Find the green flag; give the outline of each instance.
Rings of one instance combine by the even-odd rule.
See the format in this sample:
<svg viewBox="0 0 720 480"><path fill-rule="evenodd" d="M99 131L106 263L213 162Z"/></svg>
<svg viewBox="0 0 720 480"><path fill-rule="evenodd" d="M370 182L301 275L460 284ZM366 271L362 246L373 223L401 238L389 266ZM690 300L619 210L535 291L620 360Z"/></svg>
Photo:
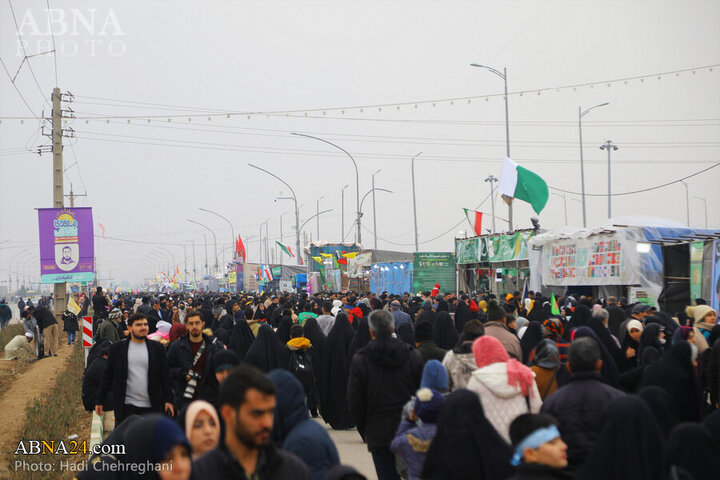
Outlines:
<svg viewBox="0 0 720 480"><path fill-rule="evenodd" d="M551 296L551 314L554 315L560 315L561 313L558 306L557 300L554 294L554 292Z"/></svg>

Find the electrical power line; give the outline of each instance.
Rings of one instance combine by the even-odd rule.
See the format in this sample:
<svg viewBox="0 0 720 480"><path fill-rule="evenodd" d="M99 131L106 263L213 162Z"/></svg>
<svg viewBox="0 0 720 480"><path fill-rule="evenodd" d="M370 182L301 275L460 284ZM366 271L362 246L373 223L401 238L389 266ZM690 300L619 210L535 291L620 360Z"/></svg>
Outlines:
<svg viewBox="0 0 720 480"><path fill-rule="evenodd" d="M0 57L0 63L5 71L10 81L23 102L32 115L35 120L42 121L35 113L15 83L4 61Z"/></svg>
<svg viewBox="0 0 720 480"><path fill-rule="evenodd" d="M46 0L47 10L48 16L48 20L50 28L53 46L54 69L55 75L55 86L57 87L59 83L58 80L57 57L57 52L55 40L54 32L52 24L52 20L50 17L50 9L49 0Z"/></svg>
<svg viewBox="0 0 720 480"><path fill-rule="evenodd" d="M24 56L23 61L18 69L18 74L24 63L27 63L28 67L41 96L46 104L50 105L44 93L42 88L39 83L31 64L25 47L25 43L20 32L15 13L14 8L12 4L12 0L8 0L8 1L16 31L19 38L20 44L22 48Z"/></svg>

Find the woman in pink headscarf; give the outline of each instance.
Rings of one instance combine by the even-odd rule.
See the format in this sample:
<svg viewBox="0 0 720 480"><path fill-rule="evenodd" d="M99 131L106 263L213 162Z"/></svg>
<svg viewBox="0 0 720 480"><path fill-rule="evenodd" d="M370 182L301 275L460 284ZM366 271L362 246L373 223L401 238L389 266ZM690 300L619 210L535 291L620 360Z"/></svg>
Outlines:
<svg viewBox="0 0 720 480"><path fill-rule="evenodd" d="M215 448L218 444L220 436L220 424L218 415L213 405L208 402L201 400L197 400L190 403L186 409L184 421L185 433L191 445L194 459Z"/></svg>
<svg viewBox="0 0 720 480"><path fill-rule="evenodd" d="M510 358L507 352L498 339L490 336L482 336L473 343L472 349L478 369L472 373L467 388L478 394L486 417L501 436L510 444L509 427L510 423L518 416L525 413L538 413L542 404L541 398L535 380L535 375L531 369L514 359Z"/></svg>

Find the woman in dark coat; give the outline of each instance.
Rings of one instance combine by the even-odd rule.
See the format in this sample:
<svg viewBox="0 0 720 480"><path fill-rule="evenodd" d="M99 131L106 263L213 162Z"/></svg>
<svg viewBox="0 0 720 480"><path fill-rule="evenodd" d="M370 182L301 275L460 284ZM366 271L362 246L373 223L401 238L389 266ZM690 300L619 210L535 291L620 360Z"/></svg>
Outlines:
<svg viewBox="0 0 720 480"><path fill-rule="evenodd" d="M527 327L520 342L523 354L522 362L526 365L528 364L530 354L540 342L544 339L543 328L542 324L532 320Z"/></svg>
<svg viewBox="0 0 720 480"><path fill-rule="evenodd" d="M243 360L255 340L255 338L250 327L245 319L237 321L231 332L228 342L228 348L234 351L240 360Z"/></svg>
<svg viewBox="0 0 720 480"><path fill-rule="evenodd" d="M76 334L78 330L78 323L77 316L70 311L66 311L62 316L63 320L63 331L67 332L67 344L70 345L74 343L76 339Z"/></svg>
<svg viewBox="0 0 720 480"><path fill-rule="evenodd" d="M287 344L290 339L290 331L293 324L291 316L288 311L288 314L283 314L280 319L277 329L276 334L283 345Z"/></svg>
<svg viewBox="0 0 720 480"><path fill-rule="evenodd" d="M578 304L575 309L569 321L565 327L564 332L564 339L570 339L573 330L587 325L589 321L592 317L590 309L586 305Z"/></svg>
<svg viewBox="0 0 720 480"><path fill-rule="evenodd" d="M354 334L348 352L348 368L355 353L365 347L372 339L370 335L368 319L367 317L363 317L357 322L358 324L357 329Z"/></svg>
<svg viewBox="0 0 720 480"><path fill-rule="evenodd" d="M701 409L702 403L701 394L695 370L691 360L691 348L688 342L683 341L671 347L657 362L645 368L643 375L642 385L656 385L667 391L671 398L674 412L681 421L699 421L701 416Z"/></svg>
<svg viewBox="0 0 720 480"><path fill-rule="evenodd" d="M647 325L643 331L639 344L639 350L638 354L639 358L639 365L645 367L654 363L660 358L664 350L664 345L660 338L662 332L664 337L663 328L658 323L653 323Z"/></svg>
<svg viewBox="0 0 720 480"><path fill-rule="evenodd" d="M276 368L287 368L288 364L286 350L271 327L264 323L259 328L257 337L245 356L243 361L267 373Z"/></svg>
<svg viewBox="0 0 720 480"><path fill-rule="evenodd" d="M438 347L442 349L447 350L454 348L458 341L459 335L448 312L439 312L433 326L433 339ZM424 313L418 323L423 320Z"/></svg>
<svg viewBox="0 0 720 480"><path fill-rule="evenodd" d="M435 324L437 318L437 314L432 309L432 305L430 301L423 303L422 309L422 313L418 312L419 314L417 319L415 323L422 321L427 321L431 323L431 326Z"/></svg>
<svg viewBox="0 0 720 480"><path fill-rule="evenodd" d="M590 328L585 326L577 329L571 334L571 338L573 341L582 337L589 337L594 339L600 347L603 361L601 369L601 374L609 385L616 387L618 386L619 372L614 360L604 345L597 336Z"/></svg>
<svg viewBox="0 0 720 480"><path fill-rule="evenodd" d="M336 317L334 325L328 334L323 362L321 383L325 384L325 397L321 397L321 414L326 423L330 424L333 429L340 430L352 428L354 424L350 416L347 400L347 387L349 367L348 352L355 332L344 312L339 312Z"/></svg>
<svg viewBox="0 0 720 480"><path fill-rule="evenodd" d="M478 396L469 390L460 389L447 396L438 416L437 423L437 432L428 450L422 477L429 480L506 479L512 475L512 468L509 463L513 453L511 448L499 434L486 418Z"/></svg>
<svg viewBox="0 0 720 480"><path fill-rule="evenodd" d="M675 413L671 398L667 392L658 386L651 385L640 389L637 395L644 400L651 410L663 434L665 439L667 439L671 431L678 423L678 419Z"/></svg>
<svg viewBox="0 0 720 480"><path fill-rule="evenodd" d="M635 396L627 395L613 400L606 409L604 426L600 433L595 446L588 456L585 463L577 476L577 480L662 480L667 478L666 445L663 435L650 409L643 400Z"/></svg>

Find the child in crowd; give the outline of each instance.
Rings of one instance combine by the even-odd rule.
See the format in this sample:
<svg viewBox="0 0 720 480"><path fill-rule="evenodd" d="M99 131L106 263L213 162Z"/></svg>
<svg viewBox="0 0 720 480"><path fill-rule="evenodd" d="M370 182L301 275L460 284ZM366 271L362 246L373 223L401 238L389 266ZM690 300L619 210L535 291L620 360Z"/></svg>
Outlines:
<svg viewBox="0 0 720 480"><path fill-rule="evenodd" d="M512 465L516 467L516 474L511 480L557 480L572 479L571 475L564 470L568 466L567 455L567 446L561 438L556 421L553 417L543 414L523 414L514 419L510 426L509 430L512 446L515 452L511 461Z"/></svg>

